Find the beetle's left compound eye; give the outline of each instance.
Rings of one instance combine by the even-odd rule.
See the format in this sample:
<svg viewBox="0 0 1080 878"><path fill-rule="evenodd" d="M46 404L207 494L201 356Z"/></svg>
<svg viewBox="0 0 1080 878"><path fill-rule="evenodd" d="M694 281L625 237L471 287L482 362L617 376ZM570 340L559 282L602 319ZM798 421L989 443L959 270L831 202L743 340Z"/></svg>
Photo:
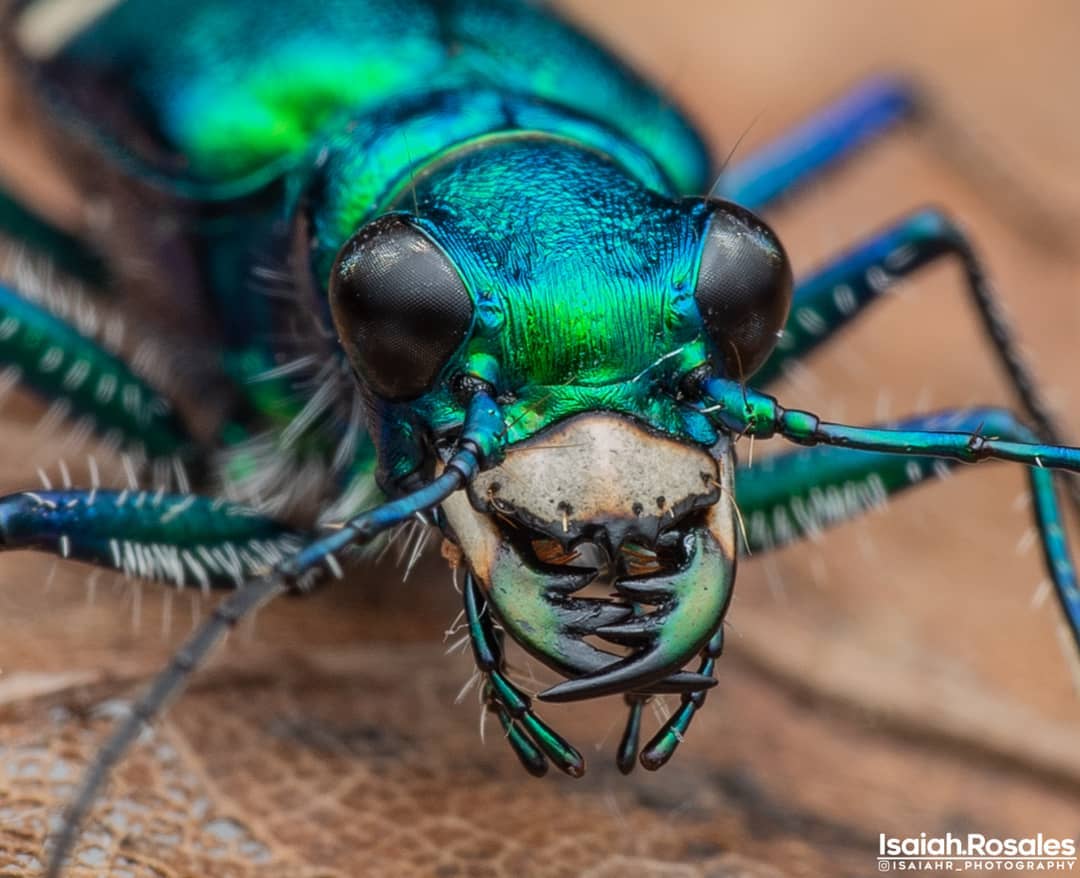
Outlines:
<svg viewBox="0 0 1080 878"><path fill-rule="evenodd" d="M763 365L776 345L790 308L793 284L790 264L774 232L750 212L731 204L720 203L710 220L702 250L695 296L707 333L720 350L728 376L740 379L747 378Z"/></svg>
<svg viewBox="0 0 1080 878"><path fill-rule="evenodd" d="M376 395L391 402L413 399L431 389L438 375L468 334L473 318L473 301L453 263L440 247L402 216L390 213L362 227L340 250L330 281L330 307L341 342L358 375Z"/></svg>

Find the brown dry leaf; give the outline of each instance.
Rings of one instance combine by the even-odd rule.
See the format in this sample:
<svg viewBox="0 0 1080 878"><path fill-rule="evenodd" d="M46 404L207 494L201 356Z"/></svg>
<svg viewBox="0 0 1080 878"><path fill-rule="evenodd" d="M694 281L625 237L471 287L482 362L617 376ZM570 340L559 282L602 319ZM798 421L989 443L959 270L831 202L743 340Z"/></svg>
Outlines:
<svg viewBox="0 0 1080 878"><path fill-rule="evenodd" d="M987 467L918 492L821 542L743 564L719 685L675 760L661 772L621 777L611 763L623 713L615 700L544 712L585 753L591 770L583 781L525 776L493 726L481 744L475 695L454 701L472 669L467 655L446 655L441 639L458 606L439 558L402 583L392 566L362 573L307 601L282 600L237 637L123 765L85 832L72 876L593 876L749 878L866 874L874 871L879 834L963 833L1076 836L1080 806L1080 710L1058 642L1056 606L1031 606L1040 571L1037 550L1022 551L1028 515L1014 503L1023 479L1007 467ZM1073 436L1080 436L1075 356L1080 329L1080 109L1080 70L1074 58L1080 11L1074 4L821 2L732 4L588 0L572 10L682 98L716 143L733 143L751 123L742 154L868 71L890 69L920 74L950 122L879 145L775 216L798 270L806 269L905 211L929 201L950 206L977 240ZM190 599L100 579L90 604L85 569L15 554L0 564L0 877L37 876L45 832L119 710L191 627ZM956 270L940 269L914 281L778 394L789 402L855 421L948 405L1010 401L967 309ZM7 403L0 482L8 490L37 483L32 470L65 454L31 432L40 406L22 398ZM25 189L41 174L42 201L60 215L75 208L34 152L28 165L17 164L20 132L8 114L2 168ZM960 162L962 131L1009 174L993 186L979 161Z"/></svg>

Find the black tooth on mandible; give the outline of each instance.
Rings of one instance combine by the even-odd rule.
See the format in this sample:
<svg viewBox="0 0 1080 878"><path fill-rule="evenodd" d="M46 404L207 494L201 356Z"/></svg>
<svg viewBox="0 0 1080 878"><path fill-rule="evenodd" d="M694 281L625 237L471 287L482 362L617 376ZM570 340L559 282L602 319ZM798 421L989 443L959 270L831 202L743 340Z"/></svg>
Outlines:
<svg viewBox="0 0 1080 878"><path fill-rule="evenodd" d="M654 641L657 633L664 623L665 619L663 614L656 612L645 615L639 615L599 627L595 630L595 634L613 643L628 646L636 646L651 645Z"/></svg>
<svg viewBox="0 0 1080 878"><path fill-rule="evenodd" d="M655 685L668 683L675 676L668 671L668 660L661 651L653 650L633 654L595 673L563 681L539 693L537 697L541 700L552 702L565 702L583 700L632 690L645 692ZM715 680L709 676L685 671L679 673L679 677L687 681L689 691L701 690L715 685Z"/></svg>
<svg viewBox="0 0 1080 878"><path fill-rule="evenodd" d="M615 590L620 596L637 603L654 604L666 602L674 596L674 589L669 582L657 575L649 577L624 577L617 579L614 585Z"/></svg>
<svg viewBox="0 0 1080 878"><path fill-rule="evenodd" d="M582 598L573 598L549 602L553 608L561 628L566 632L582 636L598 633L600 629L621 623L634 613L632 606L605 600Z"/></svg>

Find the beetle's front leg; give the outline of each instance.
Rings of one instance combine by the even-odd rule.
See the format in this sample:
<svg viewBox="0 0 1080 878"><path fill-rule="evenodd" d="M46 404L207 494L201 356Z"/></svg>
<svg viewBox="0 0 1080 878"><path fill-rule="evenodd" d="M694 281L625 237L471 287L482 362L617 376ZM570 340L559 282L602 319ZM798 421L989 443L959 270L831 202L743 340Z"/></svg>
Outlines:
<svg viewBox="0 0 1080 878"><path fill-rule="evenodd" d="M430 511L474 479L485 462L480 449L487 447L494 438L486 435L481 422L494 405L483 393L475 395L460 445L446 462L443 474L414 490L353 517L338 528L308 543L264 572L261 576L245 583L216 607L208 620L199 627L133 706L131 713L122 720L90 766L60 825L45 873L48 878L57 878L76 840L79 827L111 771L143 729L184 686L187 680L213 649L241 619L286 591L303 592L308 584L328 572L337 575L341 572L336 556L356 545L362 545L417 515Z"/></svg>

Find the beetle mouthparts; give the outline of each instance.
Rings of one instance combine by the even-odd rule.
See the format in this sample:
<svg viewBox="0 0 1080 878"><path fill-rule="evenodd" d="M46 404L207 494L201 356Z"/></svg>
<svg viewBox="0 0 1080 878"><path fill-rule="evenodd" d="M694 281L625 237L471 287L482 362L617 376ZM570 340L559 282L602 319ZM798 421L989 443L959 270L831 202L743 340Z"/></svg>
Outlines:
<svg viewBox="0 0 1080 878"><path fill-rule="evenodd" d="M714 685L710 676L682 671L719 628L728 603L735 567L735 528L731 492L732 455L729 440L723 437L710 452L657 437L625 419L593 414L579 424L563 426L564 433L576 429L596 441L586 454L598 466L591 474L592 491L577 496L575 521L563 523L557 517L557 473L568 459L547 452L551 437L537 437L546 448L528 448L515 460L513 451L489 476L489 483L443 503L447 523L505 632L527 651L569 679L541 694L545 701L569 701L617 693L694 692ZM666 516L638 516L627 504L647 481L656 482L656 473L681 474L680 488ZM651 454L653 475L636 482L618 466L626 456L642 462ZM715 473L707 484L702 471ZM625 501L612 506L612 496Z"/></svg>

